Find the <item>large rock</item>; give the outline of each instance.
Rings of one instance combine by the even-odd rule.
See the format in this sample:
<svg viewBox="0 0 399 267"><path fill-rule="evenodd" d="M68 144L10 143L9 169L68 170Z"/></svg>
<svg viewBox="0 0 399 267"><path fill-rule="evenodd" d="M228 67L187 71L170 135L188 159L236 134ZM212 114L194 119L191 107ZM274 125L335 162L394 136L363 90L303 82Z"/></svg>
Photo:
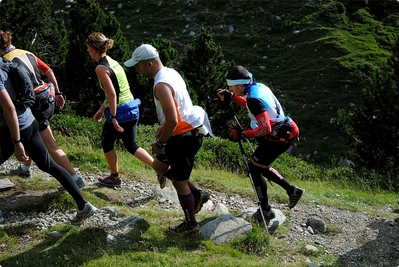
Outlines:
<svg viewBox="0 0 399 267"><path fill-rule="evenodd" d="M3 190L11 188L15 186L10 180L9 178L4 178L0 179L0 190Z"/></svg>
<svg viewBox="0 0 399 267"><path fill-rule="evenodd" d="M268 222L267 229L268 227L268 232L271 234L281 225L286 221L286 217L281 210L272 208L273 209L275 213L276 217ZM239 217L241 217L244 219L251 219L252 215L256 212L257 208L249 207L251 208L244 209L241 213ZM263 223L261 226L264 227Z"/></svg>
<svg viewBox="0 0 399 267"><path fill-rule="evenodd" d="M200 228L200 232L202 236L213 241L216 244L222 244L231 241L240 236L244 236L245 235L252 231L252 225L248 222L241 218L236 217L230 214L224 214L216 219L209 222Z"/></svg>

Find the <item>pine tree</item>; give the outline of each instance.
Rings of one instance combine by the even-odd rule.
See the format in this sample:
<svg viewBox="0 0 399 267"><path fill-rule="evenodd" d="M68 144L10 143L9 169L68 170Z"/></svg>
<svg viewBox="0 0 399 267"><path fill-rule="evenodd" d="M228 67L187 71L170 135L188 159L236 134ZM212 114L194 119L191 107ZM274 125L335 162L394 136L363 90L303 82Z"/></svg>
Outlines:
<svg viewBox="0 0 399 267"><path fill-rule="evenodd" d="M338 122L339 128L346 138L352 142L354 148L357 161L362 166L386 175L386 184L396 183L399 188L398 176L399 172L399 124L397 118L397 114L399 114L399 104L396 102L399 97L399 72L398 47L393 51L396 51L388 64L371 75L369 85L364 87L361 93L363 104L354 111L349 112L339 111Z"/></svg>
<svg viewBox="0 0 399 267"><path fill-rule="evenodd" d="M97 110L105 98L105 94L99 86L98 79L95 73L96 62L91 59L87 51L86 40L89 34L93 32L101 32L107 37L114 40L114 46L106 53L111 57L117 61L122 62L130 57L131 54L126 39L120 29L120 25L116 19L112 14L105 14L96 0L82 0L73 4L68 12L64 14L64 19L68 29L69 39L69 51L66 57L66 70L63 82L65 85L67 97L76 105L73 108L77 115L87 116L91 117Z"/></svg>
<svg viewBox="0 0 399 267"><path fill-rule="evenodd" d="M180 68L188 82L189 87L196 95L198 105L202 106L209 115L213 128L214 134L226 137L228 135L230 127L227 123L232 116L219 100L216 94L218 88L225 88L225 78L228 72L233 66L233 62L224 62L224 57L221 46L214 41L211 33L202 27L200 32L188 46L185 54L182 59Z"/></svg>
<svg viewBox="0 0 399 267"><path fill-rule="evenodd" d="M53 68L56 75L59 74L56 69L65 63L65 56L68 50L68 44L67 33L63 21L54 17L51 10L52 0L23 1L8 0L0 2L0 28L4 31L11 30L13 38L12 43L18 48L33 52Z"/></svg>

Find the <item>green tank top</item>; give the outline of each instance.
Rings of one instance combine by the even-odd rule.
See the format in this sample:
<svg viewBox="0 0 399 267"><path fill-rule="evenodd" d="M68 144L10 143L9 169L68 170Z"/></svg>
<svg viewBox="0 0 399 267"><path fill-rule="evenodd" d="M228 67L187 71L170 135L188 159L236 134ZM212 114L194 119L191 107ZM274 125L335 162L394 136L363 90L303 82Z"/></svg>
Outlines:
<svg viewBox="0 0 399 267"><path fill-rule="evenodd" d="M110 78L116 92L117 98L117 104L118 106L129 102L134 100L133 94L131 93L129 84L126 75L125 71L119 63L108 56L101 58L98 64L106 67L110 72ZM104 102L105 107L109 107L109 103L107 97ZM100 80L100 86L105 92L105 90Z"/></svg>

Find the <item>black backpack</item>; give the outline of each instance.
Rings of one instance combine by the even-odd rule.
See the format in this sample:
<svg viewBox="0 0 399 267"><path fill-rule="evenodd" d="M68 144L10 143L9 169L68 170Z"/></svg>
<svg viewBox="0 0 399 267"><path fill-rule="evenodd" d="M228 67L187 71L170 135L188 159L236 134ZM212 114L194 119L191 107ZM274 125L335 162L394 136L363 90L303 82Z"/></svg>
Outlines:
<svg viewBox="0 0 399 267"><path fill-rule="evenodd" d="M0 63L0 68L7 72L13 86L13 87L17 94L17 99L15 103L16 107L20 108L25 107L32 107L35 103L36 99L32 82L30 78L30 73L25 66L19 63L10 61L4 58L1 58Z"/></svg>

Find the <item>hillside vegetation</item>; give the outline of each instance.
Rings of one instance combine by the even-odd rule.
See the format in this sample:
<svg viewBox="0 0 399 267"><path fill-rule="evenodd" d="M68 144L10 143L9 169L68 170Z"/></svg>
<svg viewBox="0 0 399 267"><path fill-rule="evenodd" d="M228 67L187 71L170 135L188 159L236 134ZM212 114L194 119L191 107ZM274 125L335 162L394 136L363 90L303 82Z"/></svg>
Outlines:
<svg viewBox="0 0 399 267"><path fill-rule="evenodd" d="M67 105L79 115L91 117L104 97L93 71L95 64L88 55L84 44L88 34L93 31L101 31L114 40L115 44L109 55L121 62L129 58L134 48L143 43L157 43L163 58L168 58L168 65L176 68L188 77L189 89L201 95L198 99L200 103L216 97L213 91L224 86L225 69L214 67L233 63L243 65L253 73L256 80L264 82L271 87L282 103L286 111L298 124L301 130L300 141L295 144L293 155L312 163L335 166L340 156L347 155L354 159L351 147L356 143L379 139L378 130L366 137L349 135L344 138L336 122L340 119L336 111L345 110L342 114L359 111L361 107L379 98L384 107L389 103L389 112L379 114L378 125L373 125L367 118L374 118L373 109L382 109L380 104L372 106L361 120L366 130L373 127L389 134L383 139L398 141L399 137L398 125L385 129L382 120L396 121L396 116L383 116L396 113L399 108L379 96L387 96L379 91L383 84L374 82L376 70L383 70L381 78L394 81L384 90L393 92L391 100L397 96L399 89L392 87L399 78L393 78L390 72L395 68L388 66L397 42L399 2L395 0L339 1L333 0L283 1L279 0L259 1L199 1L185 0L163 1L141 1L91 0L79 1L47 0L29 1L7 0L0 3L0 23L3 30L13 30L13 41L16 46L36 53L53 67L65 96L71 101ZM150 83L130 68L127 72L133 93L143 100L141 109L146 111L154 105L143 94L150 91ZM370 145L363 154L372 154L377 150L388 150L392 143ZM204 28L211 34L213 39L203 43L197 41ZM364 101L362 94L366 87L376 89L369 101ZM381 161L393 161L399 152L385 153ZM215 126L228 130L229 124L221 124L213 118ZM202 49L217 53L217 61L207 53L200 53ZM198 53L189 53L193 43L198 44ZM141 123L145 123L150 114L142 111ZM214 107L206 105L207 111L214 115ZM154 120L148 120L147 125L152 125ZM351 133L351 129L346 129L345 133ZM380 164L380 169L384 169L384 164Z"/></svg>
<svg viewBox="0 0 399 267"><path fill-rule="evenodd" d="M115 15L127 39L131 52L139 44L162 38L169 39L182 56L203 25L221 46L226 60L248 67L258 81L263 81L272 88L288 112L301 128L301 136L290 155L286 152L272 164L289 182L305 189L305 193L295 210L281 209L287 219L270 237L261 227L254 225L254 229L249 235L224 245L215 245L211 240L178 238L168 235L165 230L182 219L181 209L170 210L149 195L140 194L158 185L154 171L130 155L117 141L116 150L124 185L121 189L105 188L97 185L97 178L110 172L100 146L101 126L88 117L77 116L70 110L53 115L51 125L59 145L88 184L82 191L84 197L103 212L115 209L118 220L138 216L142 219L124 235L118 236L115 245L109 242L109 224L98 212L92 222L78 227L65 223L58 223L43 230L32 220L14 224L10 219L15 215L23 217L44 215L49 221L58 213L74 213L76 206L70 195L56 191L59 182L35 170L33 179L25 179L11 175L7 172L16 166L16 162L7 162L0 167L0 178L8 178L17 186L0 194L0 207L6 220L0 227L0 265L5 266L268 266L272 267L317 265L334 267L355 266L381 266L386 262L397 263L396 241L398 222L396 211L397 192L393 190L386 191L387 177L337 166L337 159L349 149L349 143L339 134L334 119L341 108L351 110L362 104L359 95L370 74L386 64L392 53L396 42L399 23L397 1L283 1L279 0L249 1L240 0L220 1L172 0L168 1L136 0L104 0L98 2L106 13ZM205 139L196 159L196 164L190 180L199 187L213 192L212 201L246 198L256 206L253 188L244 173L242 154L237 144L218 137ZM308 218L321 214L325 207L333 207L337 212L328 212L327 233L310 235L304 224ZM345 247L350 254L332 253L316 239L330 236L365 244L355 248L340 241L335 247ZM140 146L150 151L157 125L139 125L137 139ZM281 207L287 203L287 194L281 187L268 185L268 196L273 207ZM74 27L76 38L84 38L99 22L92 20L89 28L81 20L75 20L67 27ZM357 214L372 216L380 227L374 228L367 219L367 231L360 230L356 224ZM85 70L80 64L84 55L78 55L64 69L78 73ZM303 228L302 234L314 237L314 241L286 239L290 234ZM202 210L198 215L201 226L219 216ZM76 95L82 94L93 81L88 81L73 90ZM94 8L75 15L80 18L93 18ZM65 0L55 0L52 10L65 9ZM81 40L69 39L65 47L85 45ZM349 223L357 234L349 236L344 233ZM303 250L308 243L318 248L317 252ZM372 239L380 241L386 236L384 247ZM342 215L354 212L349 220ZM233 208L231 214L238 214L241 210ZM375 236L367 236L371 228ZM115 56L121 62L127 58ZM61 233L56 239L49 236ZM105 226L95 225L100 220ZM89 103L80 103L86 109ZM248 156L251 151L245 143ZM381 256L390 256L379 262ZM145 183L145 191L139 183ZM388 254L386 247L393 249ZM134 69L128 69L130 76Z"/></svg>
<svg viewBox="0 0 399 267"><path fill-rule="evenodd" d="M187 45L200 30L200 26L205 26L212 34L216 42L220 44L227 61L231 60L248 68L257 80L264 82L274 90L287 111L298 124L301 130L300 142L297 142L296 155L315 163L335 164L340 157L346 154L349 148L349 142L341 137L335 126L336 112L340 109L350 110L361 104L360 93L363 86L362 79L376 69L385 64L392 53L392 48L396 41L399 22L397 1L200 1L178 0L176 1L99 1L104 10L111 12L116 16L132 50L142 43L158 38L165 38L171 40L173 46L183 53Z"/></svg>

